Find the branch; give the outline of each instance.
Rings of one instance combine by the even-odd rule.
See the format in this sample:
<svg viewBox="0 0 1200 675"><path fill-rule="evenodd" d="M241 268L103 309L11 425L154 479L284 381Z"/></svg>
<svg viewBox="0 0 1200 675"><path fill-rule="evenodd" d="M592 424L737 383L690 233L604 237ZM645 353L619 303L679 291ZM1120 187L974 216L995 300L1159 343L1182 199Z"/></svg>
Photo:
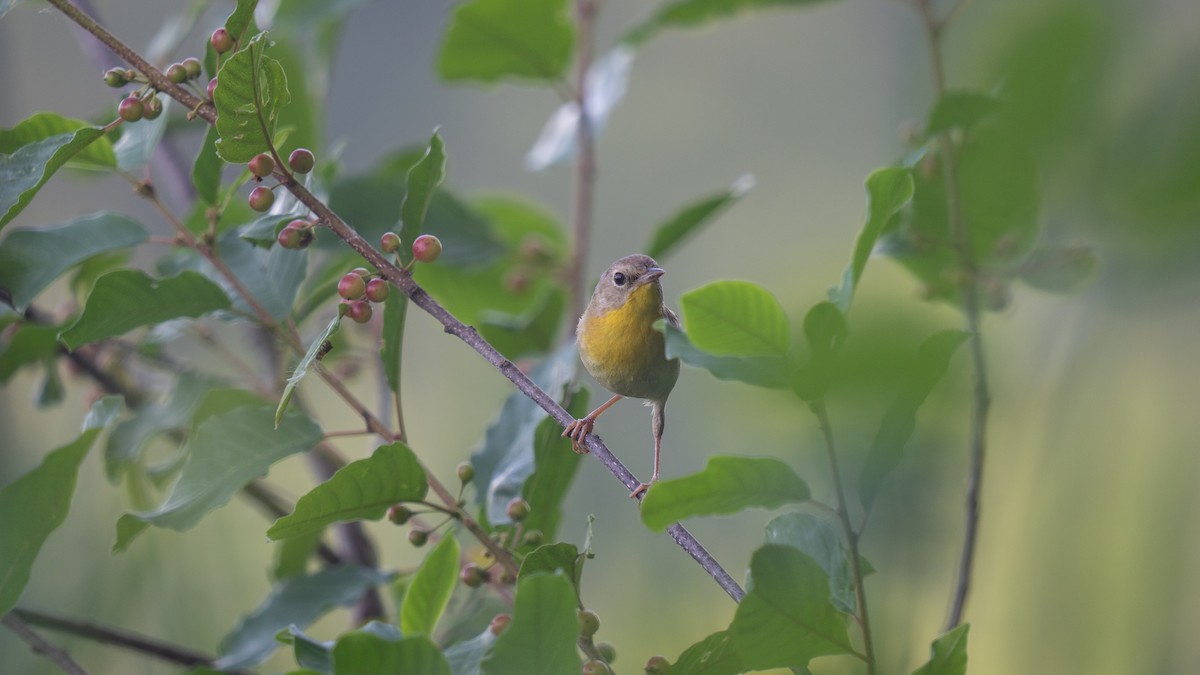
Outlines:
<svg viewBox="0 0 1200 675"><path fill-rule="evenodd" d="M986 429L991 399L982 340L980 303L978 293L978 271L973 260L969 228L962 211L953 142L948 130L937 135L944 177L947 207L951 235L961 267L965 273L960 288L967 328L973 337L971 341L971 358L974 374L970 439L970 461L966 499L965 527L962 548L952 600L945 627L946 632L960 624L970 588L980 517L980 502L986 446ZM916 8L921 17L929 50L935 96L940 99L945 89L944 63L940 41L942 31L969 0L960 0L946 17L940 20L934 15L931 0L918 0Z"/></svg>
<svg viewBox="0 0 1200 675"><path fill-rule="evenodd" d="M375 268L379 274L406 294L411 301L443 325L445 332L457 336L495 367L526 396L536 403L564 428L575 420L560 405L478 334L475 329L464 324L451 314L414 281L410 273L394 265L325 204L293 178L281 184L315 214L337 236ZM77 11L65 0L48 0L51 4L99 38L147 76L162 92L191 107L202 103L195 96L170 82L140 56L105 29ZM733 579L683 526L676 524L670 528L672 536L736 601L743 593ZM588 435L584 444L631 493L640 483L595 435ZM482 527L462 511L461 523L490 550L501 564L515 573L518 569L508 551L497 548ZM374 433L394 438L370 411L363 407L359 409ZM431 489L448 504L456 504L454 497L432 474L428 474ZM206 102L198 108L198 115L211 124L215 123L216 113L211 104Z"/></svg>
<svg viewBox="0 0 1200 675"><path fill-rule="evenodd" d="M65 651L55 647L46 641L17 616L17 611L15 610L4 616L0 622L30 646L34 652L43 656L52 662L69 675L88 675L86 671L73 660Z"/></svg>
<svg viewBox="0 0 1200 675"><path fill-rule="evenodd" d="M575 101L579 119L576 137L578 160L575 168L572 219L573 242L568 269L570 300L570 311L567 316L576 317L583 313L586 294L586 254L589 248L596 166L594 137L588 112L588 99L587 80L592 58L593 25L597 9L597 0L576 0L577 29ZM575 329L572 325L569 333L573 335Z"/></svg>

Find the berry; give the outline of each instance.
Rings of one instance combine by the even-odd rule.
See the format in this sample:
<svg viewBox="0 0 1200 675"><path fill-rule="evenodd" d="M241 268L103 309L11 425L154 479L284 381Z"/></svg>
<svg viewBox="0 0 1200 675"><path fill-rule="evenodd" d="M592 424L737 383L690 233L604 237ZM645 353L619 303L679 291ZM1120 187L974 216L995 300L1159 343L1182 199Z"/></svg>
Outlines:
<svg viewBox="0 0 1200 675"><path fill-rule="evenodd" d="M351 270L351 273L358 275L365 278L370 276L370 271L363 267L356 267Z"/></svg>
<svg viewBox="0 0 1200 675"><path fill-rule="evenodd" d="M261 179L271 175L275 168L275 163L272 157L266 153L260 153L252 158L247 165L250 172Z"/></svg>
<svg viewBox="0 0 1200 675"><path fill-rule="evenodd" d="M314 242L315 238L315 230L305 221L294 221L289 225L300 231L301 236L300 243L300 248L306 248ZM297 222L302 223L302 225L298 227L294 227Z"/></svg>
<svg viewBox="0 0 1200 675"><path fill-rule="evenodd" d="M442 245L440 241L436 236L425 234L417 237L412 244L412 249L415 260L425 263L432 263L439 257L442 250Z"/></svg>
<svg viewBox="0 0 1200 675"><path fill-rule="evenodd" d="M468 462L463 462L458 465L456 471L461 483L466 484L470 483L474 476L475 472L473 465Z"/></svg>
<svg viewBox="0 0 1200 675"><path fill-rule="evenodd" d="M671 664L666 658L660 655L651 656L646 663L643 671L649 675L660 675L668 672Z"/></svg>
<svg viewBox="0 0 1200 675"><path fill-rule="evenodd" d="M215 92L218 83L217 78L213 77L210 81L206 89L206 94L209 100L215 100L214 97Z"/></svg>
<svg viewBox="0 0 1200 675"><path fill-rule="evenodd" d="M597 650L607 663L613 663L616 658L616 651L615 646L610 643L603 642L596 645Z"/></svg>
<svg viewBox="0 0 1200 675"><path fill-rule="evenodd" d="M234 48L234 40L226 28L222 27L216 29L211 36L211 43L215 51L219 54L223 54Z"/></svg>
<svg viewBox="0 0 1200 675"><path fill-rule="evenodd" d="M350 302L346 313L351 319L357 323L362 324L369 322L373 315L373 311L369 302L362 300Z"/></svg>
<svg viewBox="0 0 1200 675"><path fill-rule="evenodd" d="M180 84L188 79L188 75L187 71L183 65L179 63L174 63L167 68L165 74L168 80L176 84Z"/></svg>
<svg viewBox="0 0 1200 675"><path fill-rule="evenodd" d="M305 174L309 173L313 168L315 164L315 159L313 153L307 149L301 148L295 150L290 154L288 160L289 166L295 173Z"/></svg>
<svg viewBox="0 0 1200 675"><path fill-rule="evenodd" d="M275 196L272 190L265 186L258 186L251 191L248 200L249 206L254 210L260 212L265 212L269 210L274 202Z"/></svg>
<svg viewBox="0 0 1200 675"><path fill-rule="evenodd" d="M367 288L362 277L354 273L349 273L340 278L337 288L338 294L343 298L350 300L356 300L363 297Z"/></svg>
<svg viewBox="0 0 1200 675"><path fill-rule="evenodd" d="M482 569L474 563L468 563L461 568L460 575L460 579L465 586L472 588L476 588L482 585L486 579L486 575Z"/></svg>
<svg viewBox="0 0 1200 675"><path fill-rule="evenodd" d="M134 95L130 95L122 100L118 106L118 114L124 120L130 122L135 122L143 118L145 108L141 99Z"/></svg>
<svg viewBox="0 0 1200 675"><path fill-rule="evenodd" d="M158 118L161 114L163 110L163 106L161 101L157 96L152 94L143 101L144 109L144 119L151 120Z"/></svg>
<svg viewBox="0 0 1200 675"><path fill-rule="evenodd" d="M507 515L515 522L519 522L528 516L530 507L526 501L518 497L511 500L507 506Z"/></svg>
<svg viewBox="0 0 1200 675"><path fill-rule="evenodd" d="M413 528L409 533L408 538L409 542L415 547L423 547L427 542L429 534L427 530L417 528Z"/></svg>
<svg viewBox="0 0 1200 675"><path fill-rule="evenodd" d="M530 283L530 276L522 270L514 270L505 277L505 285L506 289L514 293L520 294L525 292L528 288Z"/></svg>
<svg viewBox="0 0 1200 675"><path fill-rule="evenodd" d="M202 72L202 65L198 58L193 57L189 57L180 62L187 74L189 79L194 79L199 77Z"/></svg>
<svg viewBox="0 0 1200 675"><path fill-rule="evenodd" d="M537 529L533 529L526 532L523 537L523 543L527 545L536 547L541 545L544 540L544 535L542 531Z"/></svg>
<svg viewBox="0 0 1200 675"><path fill-rule="evenodd" d="M386 300L390 292L390 285L385 279L377 278L367 282L365 293L367 299L371 302L380 303Z"/></svg>
<svg viewBox="0 0 1200 675"><path fill-rule="evenodd" d="M385 232L381 237L381 250L385 253L394 253L399 249L402 242L398 234L394 232Z"/></svg>
<svg viewBox="0 0 1200 675"><path fill-rule="evenodd" d="M399 504L389 507L387 514L388 519L395 524L400 525L406 524L413 514L411 510L404 506Z"/></svg>
<svg viewBox="0 0 1200 675"><path fill-rule="evenodd" d="M580 635L587 637L594 635L600 629L600 621L596 613L590 610L585 609L581 609L576 613L580 628Z"/></svg>
<svg viewBox="0 0 1200 675"><path fill-rule="evenodd" d="M125 69L119 68L112 68L104 73L104 81L107 86L114 88L120 88L129 82Z"/></svg>
<svg viewBox="0 0 1200 675"><path fill-rule="evenodd" d="M279 243L283 248L292 250L301 248L301 230L289 226L282 228L277 237Z"/></svg>
<svg viewBox="0 0 1200 675"><path fill-rule="evenodd" d="M581 671L582 675L608 675L612 672L604 662L599 660L591 660L584 664Z"/></svg>
<svg viewBox="0 0 1200 675"><path fill-rule="evenodd" d="M491 620L489 628L493 635L499 636L511 622L511 615L502 613L497 615Z"/></svg>

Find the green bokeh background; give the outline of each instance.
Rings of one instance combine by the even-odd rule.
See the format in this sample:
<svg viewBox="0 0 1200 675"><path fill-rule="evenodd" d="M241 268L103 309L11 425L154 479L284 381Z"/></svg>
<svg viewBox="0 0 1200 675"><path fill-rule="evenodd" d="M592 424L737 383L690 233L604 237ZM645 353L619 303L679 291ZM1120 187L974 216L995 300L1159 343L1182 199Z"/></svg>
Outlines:
<svg viewBox="0 0 1200 675"><path fill-rule="evenodd" d="M1200 6L1191 0L975 0L945 36L948 84L1020 91L1029 139L1041 163L1043 242L1091 244L1101 264L1092 282L1074 295L1049 295L1017 285L1011 304L983 323L994 398L975 585L968 609L970 673L1192 673L1200 671L1200 453L1200 363L1195 355L1200 317L1200 49L1195 38ZM927 112L933 94L920 22L903 0L844 0L804 10L763 11L694 31L668 31L639 51L627 97L601 139L590 273L645 245L652 227L682 203L752 172L758 187L665 264L667 300L716 278L747 278L773 290L796 322L840 275L863 217L865 175L904 153L903 131ZM451 2L367 3L350 15L331 78L325 133L350 171L363 170L386 151L424 140L440 124L449 157L449 183L462 192L507 189L539 199L566 220L572 180L568 169L526 173L522 158L558 101L552 92L522 85L479 89L438 83L432 66ZM105 481L97 450L84 463L72 514L43 550L20 605L94 618L213 652L222 634L266 594L272 551L263 534L269 523L237 499L185 535L151 530L121 556L108 553L126 497ZM943 620L958 553L965 479L969 373L962 354L923 410L907 458L881 495L861 545L878 572L867 581L882 673L908 672L922 661ZM667 537L644 530L622 488L594 461L586 461L567 501L562 537L581 544L587 516L595 513L595 560L588 565L583 597L602 617L601 639L618 645L618 671L634 673L651 653L671 656L730 621L734 605ZM663 455L668 478L699 470L711 453L776 455L794 464L822 500L833 500L814 419L787 396L734 384L685 368L671 402ZM845 382L829 406L840 446L855 467L887 404L889 376L927 333L962 324L952 309L920 301L915 283L896 263L876 258L868 266L853 315ZM411 312L406 365L406 412L413 446L443 479L475 448L510 388L508 382L421 312ZM61 15L23 5L0 21L0 126L9 127L40 109L85 118L102 115L113 98ZM0 485L36 466L44 452L74 437L89 394L72 386L62 407L39 411L32 404L38 378L25 372L0 391ZM56 223L102 208L126 212L160 233L166 225L120 181L59 175L10 227ZM690 522L691 531L740 579L771 513ZM629 402L608 412L597 431L637 474L650 472L648 412ZM185 2L97 3L105 23L138 48ZM51 635L96 673L167 673L175 669L88 642ZM610 0L601 14L599 45L608 45L655 3ZM0 671L17 673L55 672L5 631L0 633ZM420 559L395 527L375 526L384 562L399 567ZM277 464L270 477L294 497L312 486L303 457ZM354 427L352 412L330 401L326 429ZM846 659L818 659L814 673L856 672ZM327 638L346 626L338 612L312 630ZM351 457L367 456L371 446L354 440L341 445ZM1069 68L1067 86L1045 86L1059 68ZM213 27L228 9L219 5L199 25ZM357 382L370 396L376 384L364 375ZM290 659L276 657L266 668L286 669Z"/></svg>

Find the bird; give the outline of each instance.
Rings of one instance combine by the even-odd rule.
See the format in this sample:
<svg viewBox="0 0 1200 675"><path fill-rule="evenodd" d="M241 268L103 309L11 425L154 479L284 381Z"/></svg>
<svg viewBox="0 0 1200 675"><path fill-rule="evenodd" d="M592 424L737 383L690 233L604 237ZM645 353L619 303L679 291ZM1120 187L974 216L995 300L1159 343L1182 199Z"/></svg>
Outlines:
<svg viewBox="0 0 1200 675"><path fill-rule="evenodd" d="M567 425L562 435L571 439L573 448L577 453L587 453L582 441L592 431L597 418L622 398L642 398L651 409L654 450L653 472L649 482L639 484L629 497L636 499L658 480L666 401L677 381L680 369L679 360L667 358L663 333L653 328L658 319L680 328L679 318L665 305L660 278L666 273L654 259L646 255L634 254L617 259L601 276L590 300L577 325L576 338L580 358L585 368L599 384L615 395L586 416Z"/></svg>

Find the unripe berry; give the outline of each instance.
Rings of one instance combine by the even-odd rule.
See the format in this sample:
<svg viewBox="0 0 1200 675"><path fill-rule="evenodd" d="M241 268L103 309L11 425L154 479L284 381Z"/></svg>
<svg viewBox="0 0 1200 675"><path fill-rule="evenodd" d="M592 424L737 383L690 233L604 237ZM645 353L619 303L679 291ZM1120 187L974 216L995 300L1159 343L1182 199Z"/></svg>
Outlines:
<svg viewBox="0 0 1200 675"><path fill-rule="evenodd" d="M217 78L212 78L207 86L206 91L207 98L210 100L214 100L214 96L216 88L218 83Z"/></svg>
<svg viewBox="0 0 1200 675"><path fill-rule="evenodd" d="M460 575L460 579L463 584L471 588L476 588L482 585L486 579L486 575L482 569L474 563L468 563L461 568Z"/></svg>
<svg viewBox="0 0 1200 675"><path fill-rule="evenodd" d="M377 278L367 282L365 293L368 300L375 303L381 303L385 301L389 295L390 291L390 285L385 279Z"/></svg>
<svg viewBox="0 0 1200 675"><path fill-rule="evenodd" d="M364 324L370 321L373 315L373 310L369 302L365 300L359 300L351 302L347 312L347 316L357 323Z"/></svg>
<svg viewBox="0 0 1200 675"><path fill-rule="evenodd" d="M523 537L523 543L527 545L536 547L541 545L544 540L544 535L542 531L537 529L533 529L526 532Z"/></svg>
<svg viewBox="0 0 1200 675"><path fill-rule="evenodd" d="M643 671L649 675L661 675L668 672L671 664L666 658L660 655L651 656L646 663Z"/></svg>
<svg viewBox="0 0 1200 675"><path fill-rule="evenodd" d="M366 286L362 277L353 273L348 273L340 279L337 287L337 291L340 296L348 300L356 300L364 296Z"/></svg>
<svg viewBox="0 0 1200 675"><path fill-rule="evenodd" d="M613 663L616 658L616 651L615 646L610 643L603 642L596 645L597 650L607 663Z"/></svg>
<svg viewBox="0 0 1200 675"><path fill-rule="evenodd" d="M313 153L309 150L304 148L300 148L293 151L289 156L288 160L289 166L294 172L302 174L307 174L314 168L315 160Z"/></svg>
<svg viewBox="0 0 1200 675"><path fill-rule="evenodd" d="M412 244L412 249L415 260L425 263L432 263L439 257L442 250L442 245L440 241L436 236L425 234L417 237Z"/></svg>
<svg viewBox="0 0 1200 675"><path fill-rule="evenodd" d="M475 474L474 466L468 462L462 462L457 467L456 471L461 483L466 484L470 483Z"/></svg>
<svg viewBox="0 0 1200 675"><path fill-rule="evenodd" d="M202 65L199 59L193 57L189 57L180 62L187 74L189 79L194 79L199 77L202 73Z"/></svg>
<svg viewBox="0 0 1200 675"><path fill-rule="evenodd" d="M107 86L114 88L120 88L129 82L125 69L119 68L112 68L104 73L104 81Z"/></svg>
<svg viewBox="0 0 1200 675"><path fill-rule="evenodd" d="M179 63L175 63L170 65L166 70L165 74L168 80L176 84L180 84L188 79L188 75L187 71L183 65Z"/></svg>
<svg viewBox="0 0 1200 675"><path fill-rule="evenodd" d="M385 253L393 253L400 249L401 240L398 234L394 232L385 232L381 237L381 250Z"/></svg>
<svg viewBox="0 0 1200 675"><path fill-rule="evenodd" d="M427 530L416 528L414 528L409 531L408 538L409 542L415 547L422 547L427 543L429 534Z"/></svg>
<svg viewBox="0 0 1200 675"><path fill-rule="evenodd" d="M300 241L300 249L306 248L314 242L315 238L315 230L307 225L306 221L293 221L292 226L297 222L306 223L302 226L293 228L299 230L301 236Z"/></svg>
<svg viewBox="0 0 1200 675"><path fill-rule="evenodd" d="M131 95L121 100L118 106L118 114L124 120L130 122L135 122L143 118L144 112L144 105L140 98L134 95Z"/></svg>
<svg viewBox="0 0 1200 675"><path fill-rule="evenodd" d="M226 28L222 27L216 29L211 36L211 43L215 51L219 54L223 54L231 50L234 46L234 40Z"/></svg>
<svg viewBox="0 0 1200 675"><path fill-rule="evenodd" d="M608 675L612 672L603 661L597 660L591 660L584 664L581 671L582 675Z"/></svg>
<svg viewBox="0 0 1200 675"><path fill-rule="evenodd" d="M251 191L248 200L249 206L254 210L260 212L265 212L270 209L275 199L275 195L271 189L265 186L258 186Z"/></svg>
<svg viewBox="0 0 1200 675"><path fill-rule="evenodd" d="M511 615L502 613L495 616L490 623L489 629L493 635L499 636L511 622Z"/></svg>
<svg viewBox="0 0 1200 675"><path fill-rule="evenodd" d="M289 225L281 229L277 237L279 243L284 249L300 249L301 234L300 230Z"/></svg>
<svg viewBox="0 0 1200 675"><path fill-rule="evenodd" d="M153 120L159 117L164 109L161 101L157 96L153 94L143 101L144 108L144 119Z"/></svg>
<svg viewBox="0 0 1200 675"><path fill-rule="evenodd" d="M390 506L387 513L388 519L395 524L400 525L406 524L413 514L411 510L400 504Z"/></svg>
<svg viewBox="0 0 1200 675"><path fill-rule="evenodd" d="M591 610L583 609L577 610L577 617L580 628L580 635L587 637L594 635L600 629L600 621L597 614Z"/></svg>
<svg viewBox="0 0 1200 675"><path fill-rule="evenodd" d="M523 520L528 516L530 507L528 502L518 497L511 500L507 506L507 514L509 518L515 522L519 522Z"/></svg>
<svg viewBox="0 0 1200 675"><path fill-rule="evenodd" d="M264 178L272 174L275 168L275 163L273 158L267 153L261 153L256 155L248 162L247 167L252 174L260 178Z"/></svg>

